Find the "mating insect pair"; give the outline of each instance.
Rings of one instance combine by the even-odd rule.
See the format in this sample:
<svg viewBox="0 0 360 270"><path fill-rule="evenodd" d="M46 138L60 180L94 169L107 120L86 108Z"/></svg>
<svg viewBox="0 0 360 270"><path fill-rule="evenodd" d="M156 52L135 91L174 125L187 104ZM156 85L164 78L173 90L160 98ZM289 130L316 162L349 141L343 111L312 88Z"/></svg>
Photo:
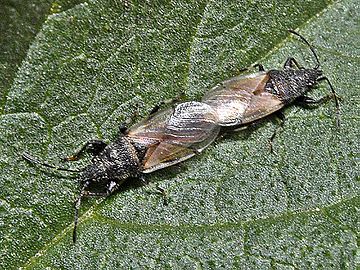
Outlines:
<svg viewBox="0 0 360 270"><path fill-rule="evenodd" d="M82 198L90 196L107 196L113 193L127 178L139 178L146 183L144 175L175 164L190 158L202 151L215 140L222 128L231 128L235 129L248 125L280 110L285 106L294 102L307 105L318 105L331 98L335 100L337 111L339 115L339 103L335 92L329 80L322 75L318 58L312 46L299 34L291 30L289 31L301 38L309 47L316 61L315 68L301 68L294 58L287 58L283 69L265 71L262 65L257 65L259 72L248 75L238 76L225 81L216 86L206 93L201 102L192 101L179 104L172 108L154 112L149 117L128 129L122 127L120 136L113 142L109 144L99 140L93 140L85 144L79 152L66 159L71 160L77 160L84 151L90 151L94 156L91 164L81 170L73 170L57 167L38 161L28 154L23 155L25 160L60 170L80 173L81 188L75 203L75 215L73 237L73 241L76 242L76 230L78 222L78 214ZM304 95L321 80L327 80L332 93L316 101Z"/></svg>

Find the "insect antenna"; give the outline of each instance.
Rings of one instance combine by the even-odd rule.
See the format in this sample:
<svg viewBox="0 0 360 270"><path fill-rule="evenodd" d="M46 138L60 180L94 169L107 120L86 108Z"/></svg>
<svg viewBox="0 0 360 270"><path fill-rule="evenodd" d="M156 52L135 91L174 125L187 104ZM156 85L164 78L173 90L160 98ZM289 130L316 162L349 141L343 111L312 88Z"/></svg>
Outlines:
<svg viewBox="0 0 360 270"><path fill-rule="evenodd" d="M293 30L289 29L288 31L293 34L299 37L304 43L308 45L314 56L316 60L316 64L317 63L315 67L314 68L314 69L318 69L320 66L320 62L316 53L312 45L301 35Z"/></svg>
<svg viewBox="0 0 360 270"><path fill-rule="evenodd" d="M321 81L323 80L327 81L328 84L332 92L336 107L336 113L337 117L336 124L339 128L340 124L340 107L339 98L336 93L330 81L327 77L324 76L319 78L318 77L317 81ZM289 29L288 31L293 34L299 37L304 43L308 45L314 56L316 60L316 65L314 68L315 70L319 68L320 66L320 62L316 53L312 45L301 35L293 30Z"/></svg>
<svg viewBox="0 0 360 270"><path fill-rule="evenodd" d="M23 159L31 163L37 164L42 166L54 169L60 171L64 171L71 172L80 173L83 171L81 170L77 170L65 168L60 167L48 164L48 163L37 160L36 158L25 152L22 155Z"/></svg>

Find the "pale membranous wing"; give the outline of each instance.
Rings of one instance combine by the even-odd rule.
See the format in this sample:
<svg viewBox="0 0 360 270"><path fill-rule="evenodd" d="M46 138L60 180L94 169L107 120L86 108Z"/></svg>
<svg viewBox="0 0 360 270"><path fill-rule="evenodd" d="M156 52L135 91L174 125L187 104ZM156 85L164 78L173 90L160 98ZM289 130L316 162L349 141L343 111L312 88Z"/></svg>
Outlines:
<svg viewBox="0 0 360 270"><path fill-rule="evenodd" d="M217 112L208 105L200 102L186 102L179 104L173 108L158 112L131 128L127 136L132 141L142 145L146 148L146 152L142 160L143 172L148 173L178 163L191 157L200 152L215 140L221 128L217 125L218 119Z"/></svg>
<svg viewBox="0 0 360 270"><path fill-rule="evenodd" d="M265 91L265 86L269 78L268 74L265 71L252 74L238 76L225 81L217 85L204 95L202 101L210 106L217 111L219 118L218 124L222 126L235 126L252 122L262 118L282 108L284 105L279 98Z"/></svg>

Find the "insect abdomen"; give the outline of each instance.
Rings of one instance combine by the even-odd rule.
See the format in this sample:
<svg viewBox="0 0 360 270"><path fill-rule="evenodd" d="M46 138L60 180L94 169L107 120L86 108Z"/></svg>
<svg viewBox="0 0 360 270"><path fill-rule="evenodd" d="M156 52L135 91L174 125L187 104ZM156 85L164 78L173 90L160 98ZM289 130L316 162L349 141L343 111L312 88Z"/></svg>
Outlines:
<svg viewBox="0 0 360 270"><path fill-rule="evenodd" d="M210 106L204 103L200 102L186 102L181 104L177 105L167 124L166 129L166 134L164 138L169 141L176 143L184 144L193 143L199 143L205 140L213 133L214 129L217 129L218 123L218 116L215 110Z"/></svg>
<svg viewBox="0 0 360 270"><path fill-rule="evenodd" d="M142 160L143 173L148 173L178 163L191 157L200 152L212 142L217 136L220 130L218 123L218 116L215 110L205 103L199 102L186 102L177 105L175 108L159 112L152 116L148 121L152 122L152 126L136 125L129 130L128 137L134 142L139 145L143 145L147 150Z"/></svg>
<svg viewBox="0 0 360 270"><path fill-rule="evenodd" d="M218 85L205 94L202 100L205 103L211 106L217 113L219 117L218 125L230 127L231 126L237 126L255 121L268 115L278 110L284 106L284 103L276 96L265 91L265 86L270 78L266 72L259 72L254 74L238 76L228 80Z"/></svg>

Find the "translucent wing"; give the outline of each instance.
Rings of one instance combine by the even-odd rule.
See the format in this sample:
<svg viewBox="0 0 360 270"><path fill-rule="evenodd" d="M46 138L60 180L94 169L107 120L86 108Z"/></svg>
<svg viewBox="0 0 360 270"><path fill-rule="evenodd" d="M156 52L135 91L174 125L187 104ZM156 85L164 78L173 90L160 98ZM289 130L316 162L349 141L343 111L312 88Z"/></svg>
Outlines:
<svg viewBox="0 0 360 270"><path fill-rule="evenodd" d="M177 163L187 159L200 152L210 144L218 135L220 128L217 124L218 118L216 111L212 109L209 105L199 102L186 102L178 105L174 108L158 112L149 118L132 127L127 136L134 142L143 146L146 150L142 162L144 173L148 173Z"/></svg>
<svg viewBox="0 0 360 270"><path fill-rule="evenodd" d="M202 101L210 106L217 111L219 118L219 125L224 126L236 126L254 121L272 113L280 109L284 105L279 98L265 91L265 87L269 77L266 72L259 72L254 74L237 76L221 83L213 88L203 97Z"/></svg>
<svg viewBox="0 0 360 270"><path fill-rule="evenodd" d="M270 93L263 91L253 94L251 100L242 116L242 124L249 123L258 120L275 112L279 110L284 107L285 103L281 101L278 97Z"/></svg>
<svg viewBox="0 0 360 270"><path fill-rule="evenodd" d="M160 111L154 114L134 125L129 129L127 136L131 138L133 142L136 142L148 147L155 145L160 143L164 134L166 130L166 127L170 117L173 113L174 109L170 108L165 110Z"/></svg>

